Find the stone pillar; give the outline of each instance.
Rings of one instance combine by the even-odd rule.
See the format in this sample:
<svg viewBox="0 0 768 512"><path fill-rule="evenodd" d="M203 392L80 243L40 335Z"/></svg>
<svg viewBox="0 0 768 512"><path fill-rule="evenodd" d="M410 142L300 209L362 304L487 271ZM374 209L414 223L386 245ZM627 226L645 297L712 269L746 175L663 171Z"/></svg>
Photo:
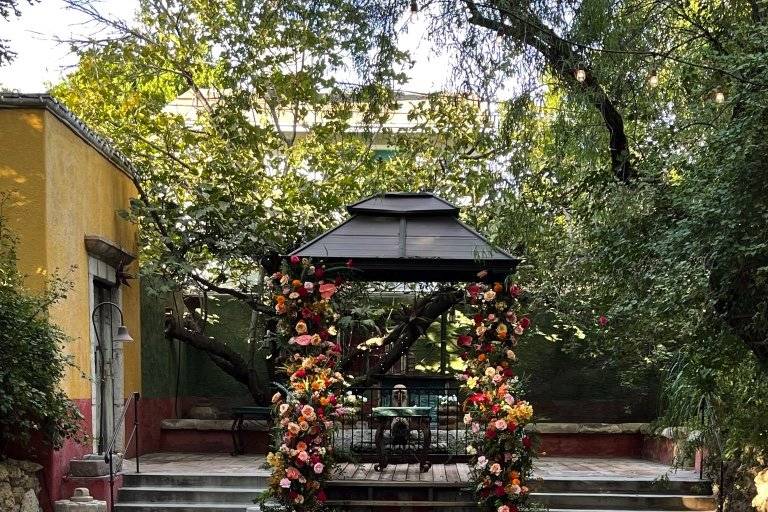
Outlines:
<svg viewBox="0 0 768 512"><path fill-rule="evenodd" d="M95 500L89 493L88 488L76 488L72 497L67 500L59 500L55 502L55 512L107 512L107 505L106 501Z"/></svg>

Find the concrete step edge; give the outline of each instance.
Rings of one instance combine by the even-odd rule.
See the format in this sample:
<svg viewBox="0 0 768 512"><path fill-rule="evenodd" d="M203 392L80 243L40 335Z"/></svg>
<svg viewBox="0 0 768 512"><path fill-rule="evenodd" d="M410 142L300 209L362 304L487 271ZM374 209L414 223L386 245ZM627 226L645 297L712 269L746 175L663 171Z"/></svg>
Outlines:
<svg viewBox="0 0 768 512"><path fill-rule="evenodd" d="M263 492L266 488L234 487L195 487L187 486L181 487L173 486L123 486L120 490L129 490L133 492L216 492L239 493L244 493Z"/></svg>

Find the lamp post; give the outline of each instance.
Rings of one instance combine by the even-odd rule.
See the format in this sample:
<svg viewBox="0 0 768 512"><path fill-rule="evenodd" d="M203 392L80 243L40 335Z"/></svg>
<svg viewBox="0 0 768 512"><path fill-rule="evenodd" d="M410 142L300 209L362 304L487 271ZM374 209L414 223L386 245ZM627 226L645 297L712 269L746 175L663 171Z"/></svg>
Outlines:
<svg viewBox="0 0 768 512"><path fill-rule="evenodd" d="M94 306L91 317L97 344L97 355L99 362L99 388L100 392L99 401L99 426L100 428L98 446L98 452L103 453L105 448L106 422L105 399L105 365L104 348L101 338L98 325L96 323L96 315L99 310L106 306L114 307L120 313L120 324L117 330L117 334L113 336L110 329L110 363L114 362L114 357L115 341L122 343L130 342L134 341L124 323L124 318L122 309L116 303L109 301L105 301ZM114 396L114 379L112 381L113 394Z"/></svg>

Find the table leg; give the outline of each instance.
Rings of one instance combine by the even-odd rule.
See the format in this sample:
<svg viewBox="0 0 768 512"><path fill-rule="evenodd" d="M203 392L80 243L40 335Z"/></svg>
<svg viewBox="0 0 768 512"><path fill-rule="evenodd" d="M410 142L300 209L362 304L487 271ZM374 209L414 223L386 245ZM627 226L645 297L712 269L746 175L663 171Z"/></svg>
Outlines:
<svg viewBox="0 0 768 512"><path fill-rule="evenodd" d="M420 422L421 429L424 434L424 440L422 450L420 465L420 471L424 472L428 471L432 464L429 461L429 449L431 442L431 438L430 419L426 418Z"/></svg>
<svg viewBox="0 0 768 512"><path fill-rule="evenodd" d="M386 427L386 421L379 421L375 437L375 442L377 449L379 461L374 467L375 471L381 471L388 466L386 452L384 445L384 441L383 437L384 431Z"/></svg>

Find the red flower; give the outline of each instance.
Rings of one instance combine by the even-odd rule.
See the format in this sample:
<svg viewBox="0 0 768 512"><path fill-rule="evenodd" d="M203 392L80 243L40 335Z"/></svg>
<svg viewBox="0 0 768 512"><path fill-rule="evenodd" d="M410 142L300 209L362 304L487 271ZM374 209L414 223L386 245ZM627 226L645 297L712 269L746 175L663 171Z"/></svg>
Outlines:
<svg viewBox="0 0 768 512"><path fill-rule="evenodd" d="M311 310L305 306L301 310L301 314L302 318L306 319L310 319L313 315L313 314L312 310Z"/></svg>
<svg viewBox="0 0 768 512"><path fill-rule="evenodd" d="M527 449L530 449L532 445L532 441L530 437L526 435L527 436L523 436L522 441L523 446Z"/></svg>
<svg viewBox="0 0 768 512"><path fill-rule="evenodd" d="M492 410L494 414L498 413L500 409L500 405L496 404L495 403L492 407Z"/></svg>
<svg viewBox="0 0 768 512"><path fill-rule="evenodd" d="M476 404L480 403L484 403L488 400L484 393L477 392L469 396L467 400L471 403Z"/></svg>
<svg viewBox="0 0 768 512"><path fill-rule="evenodd" d="M473 318L475 323L478 325L482 323L484 319L483 315L479 313L477 314L475 314Z"/></svg>
<svg viewBox="0 0 768 512"><path fill-rule="evenodd" d="M354 264L353 260L352 259L348 259L347 263L346 261L346 266L349 268L353 268Z"/></svg>
<svg viewBox="0 0 768 512"><path fill-rule="evenodd" d="M523 291L521 287L520 286L516 284L512 284L509 288L509 293L512 297L516 298L520 296L521 295Z"/></svg>
<svg viewBox="0 0 768 512"><path fill-rule="evenodd" d="M322 279L325 274L325 269L322 267L316 267L315 270L314 275L317 280Z"/></svg>
<svg viewBox="0 0 768 512"><path fill-rule="evenodd" d="M321 489L317 492L316 496L317 500L322 503L324 503L327 499L326 493L325 493L323 489Z"/></svg>
<svg viewBox="0 0 768 512"><path fill-rule="evenodd" d="M529 318L527 317L522 317L519 321L519 325L524 329L528 328L531 324L531 322Z"/></svg>
<svg viewBox="0 0 768 512"><path fill-rule="evenodd" d="M496 429L488 428L485 433L485 438L490 439L495 439L497 435Z"/></svg>
<svg viewBox="0 0 768 512"><path fill-rule="evenodd" d="M606 316L602 315L598 318L598 322L601 327L602 327L606 326L608 322L608 318Z"/></svg>
<svg viewBox="0 0 768 512"><path fill-rule="evenodd" d="M458 337L458 341L460 345L465 346L470 346L472 343L472 337L468 335L464 334L466 335L461 335Z"/></svg>
<svg viewBox="0 0 768 512"><path fill-rule="evenodd" d="M304 297L307 296L309 292L308 291L305 287L301 286L297 291L300 297Z"/></svg>
<svg viewBox="0 0 768 512"><path fill-rule="evenodd" d="M466 287L466 289L469 295L473 298L477 296L480 292L480 288L481 287L476 284L471 284Z"/></svg>
<svg viewBox="0 0 768 512"><path fill-rule="evenodd" d="M506 493L503 487L504 486L496 486L495 489L495 493L497 497L501 497L505 495Z"/></svg>
<svg viewBox="0 0 768 512"><path fill-rule="evenodd" d="M295 255L294 255L290 257L290 263L293 265L297 265L299 264L301 260L299 256Z"/></svg>
<svg viewBox="0 0 768 512"><path fill-rule="evenodd" d="M510 368L505 368L503 372L504 376L505 377L509 378L514 377L514 373L512 369Z"/></svg>
<svg viewBox="0 0 768 512"><path fill-rule="evenodd" d="M304 378L306 375L306 371L304 368L300 368L292 375L297 378Z"/></svg>
<svg viewBox="0 0 768 512"><path fill-rule="evenodd" d="M467 352L463 352L460 356L462 360L466 361L467 359L468 361L469 354Z"/></svg>
<svg viewBox="0 0 768 512"><path fill-rule="evenodd" d="M342 276L338 275L337 275L335 279L335 284L336 286L340 286L343 282L343 280Z"/></svg>

